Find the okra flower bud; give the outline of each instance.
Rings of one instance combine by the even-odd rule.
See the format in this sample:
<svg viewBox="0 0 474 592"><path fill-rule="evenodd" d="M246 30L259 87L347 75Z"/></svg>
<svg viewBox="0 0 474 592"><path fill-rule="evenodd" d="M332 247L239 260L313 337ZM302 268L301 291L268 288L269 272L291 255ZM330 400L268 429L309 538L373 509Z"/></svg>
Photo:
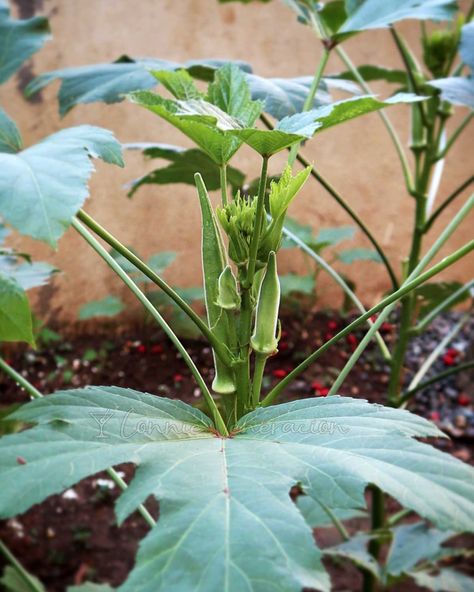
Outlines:
<svg viewBox="0 0 474 592"><path fill-rule="evenodd" d="M255 223L256 207L256 202L255 198L245 198L238 192L234 200L225 206L217 209L216 214L222 227L229 239L229 257L239 266L244 266L247 262L249 255L249 249Z"/></svg>
<svg viewBox="0 0 474 592"><path fill-rule="evenodd" d="M240 308L241 298L238 291L236 278L232 272L231 268L228 264L220 275L218 281L218 293L216 303L220 308L227 310L237 310Z"/></svg>
<svg viewBox="0 0 474 592"><path fill-rule="evenodd" d="M271 251L269 256L265 274L261 283L258 298L254 331L251 340L251 346L256 353L270 355L277 350L278 343L277 334L278 319L280 300L280 284L277 271L276 258L275 252Z"/></svg>

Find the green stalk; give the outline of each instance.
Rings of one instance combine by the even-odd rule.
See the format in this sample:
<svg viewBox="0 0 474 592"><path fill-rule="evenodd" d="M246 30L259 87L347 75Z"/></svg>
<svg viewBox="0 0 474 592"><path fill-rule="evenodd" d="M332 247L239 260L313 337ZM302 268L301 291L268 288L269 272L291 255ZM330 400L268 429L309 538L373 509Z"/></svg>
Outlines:
<svg viewBox="0 0 474 592"><path fill-rule="evenodd" d="M459 296L468 291L474 286L474 279L465 285L461 287L450 295L437 306L430 311L414 328L411 332L414 334L419 334L425 330L437 316L451 305L451 303L455 302Z"/></svg>
<svg viewBox="0 0 474 592"><path fill-rule="evenodd" d="M415 279L405 283L401 288L388 296L352 322L310 355L294 369L270 391L261 403L264 407L270 405L293 380L306 369L334 344L350 333L373 315L379 312L389 305L401 299L407 294L442 271L456 262L460 259L474 250L474 239L448 256L425 272L419 275Z"/></svg>
<svg viewBox="0 0 474 592"><path fill-rule="evenodd" d="M7 375L28 392L33 399L43 398L42 393L38 390L26 379L0 357L0 367ZM123 480L113 468L108 468L107 472L113 481L124 491L127 487L126 483ZM152 527L156 524L154 520L147 510L143 505L139 505L137 509L148 524Z"/></svg>
<svg viewBox="0 0 474 592"><path fill-rule="evenodd" d="M252 407L255 408L258 406L260 398L263 378L265 368L268 357L269 356L265 354L257 353L255 355L255 360L253 380L252 387Z"/></svg>
<svg viewBox="0 0 474 592"><path fill-rule="evenodd" d="M44 592L44 588L23 566L3 542L0 539L0 551L8 562L9 562L19 575L23 579L29 590L32 590L36 592Z"/></svg>
<svg viewBox="0 0 474 592"><path fill-rule="evenodd" d="M377 112L382 120L388 132L397 152L402 168L406 186L409 193L411 194L413 189L413 181L408 162L403 147L394 127L383 109ZM345 51L341 46L337 46L335 50L340 58L346 66L353 74L356 79L365 92L369 94L373 94L369 86L365 81Z"/></svg>
<svg viewBox="0 0 474 592"><path fill-rule="evenodd" d="M352 301L361 313L364 314L366 310L362 303L341 276L327 262L296 235L285 227L283 227L283 234L289 238L298 245L299 248L310 257L333 278ZM380 348L383 358L388 361L391 359L391 355L380 333L377 330L375 337ZM367 322L371 328L374 324L370 318Z"/></svg>
<svg viewBox="0 0 474 592"><path fill-rule="evenodd" d="M471 316L469 313L466 313L436 346L429 355L420 367L419 369L408 386L408 391L415 389L446 347L462 329Z"/></svg>
<svg viewBox="0 0 474 592"><path fill-rule="evenodd" d="M447 197L438 208L434 211L426 222L423 229L424 233L426 233L430 230L432 226L435 221L439 216L458 196L462 194L465 189L474 182L474 175L473 175L459 186L456 190Z"/></svg>
<svg viewBox="0 0 474 592"><path fill-rule="evenodd" d="M254 230L252 236L249 251L249 261L247 270L246 287L251 287L253 282L260 236L265 214L265 195L267 180L268 164L269 156L264 156L262 160L262 165L258 191Z"/></svg>
<svg viewBox="0 0 474 592"><path fill-rule="evenodd" d="M217 430L224 436L228 436L228 432L224 422L204 380L187 351L178 338L164 319L135 283L106 250L93 236L77 219L73 219L72 226L86 241L106 263L120 278L162 328L182 356L202 391L204 397L213 417Z"/></svg>
<svg viewBox="0 0 474 592"><path fill-rule="evenodd" d="M474 115L474 113L471 111L462 121L461 123L452 134L448 140L444 148L435 156L435 160L439 160L444 159L451 148L457 140L461 134L471 121Z"/></svg>
<svg viewBox="0 0 474 592"><path fill-rule="evenodd" d="M220 167L220 177L221 195L222 205L223 207L227 205L228 201L227 194L227 164L222 164Z"/></svg>
<svg viewBox="0 0 474 592"><path fill-rule="evenodd" d="M399 288L397 277L384 251L363 221L343 198L327 180L312 167L310 174L335 200L344 210L357 225L371 243L379 255L389 275L394 290ZM298 152L296 159L304 168L310 166L309 161ZM269 129L273 129L273 126L269 119L263 114L260 117L263 124Z"/></svg>
<svg viewBox="0 0 474 592"><path fill-rule="evenodd" d="M400 398L399 402L402 407L413 395L429 386L438 382L450 376L471 368L474 368L474 361L466 362L462 364L457 365L437 374L434 376L419 384L415 387L405 392Z"/></svg>
<svg viewBox="0 0 474 592"><path fill-rule="evenodd" d="M322 76L330 56L330 51L323 44L323 54L315 72L310 89L303 106L303 112L310 110L313 106L318 87L321 81ZM293 145L289 150L288 165L293 166L301 144L300 142Z"/></svg>
<svg viewBox="0 0 474 592"><path fill-rule="evenodd" d="M371 506L371 531L374 532L384 527L385 523L385 511L384 494L377 486L371 486L370 489L372 503ZM371 592L376 589L377 581L375 575L365 569L363 572L363 588L364 592ZM381 545L379 540L376 538L369 542L368 549L370 554L378 561Z"/></svg>
<svg viewBox="0 0 474 592"><path fill-rule="evenodd" d="M78 219L108 244L123 256L167 294L187 316L191 319L201 332L208 340L212 347L219 357L225 363L230 363L229 355L226 349L223 345L214 335L207 325L195 311L159 276L145 263L103 227L84 211L80 210L77 215Z"/></svg>

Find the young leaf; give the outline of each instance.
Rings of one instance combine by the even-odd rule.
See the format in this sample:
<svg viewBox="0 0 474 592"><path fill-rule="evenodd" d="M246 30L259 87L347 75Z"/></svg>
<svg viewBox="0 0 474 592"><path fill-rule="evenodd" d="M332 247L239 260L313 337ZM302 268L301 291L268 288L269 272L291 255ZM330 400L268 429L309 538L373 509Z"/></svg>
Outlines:
<svg viewBox="0 0 474 592"><path fill-rule="evenodd" d="M350 560L358 566L370 572L379 580L381 576L380 567L376 559L368 552L368 545L372 537L370 535L362 533L358 533L346 541L336 546L325 549L324 554L331 556L342 557Z"/></svg>
<svg viewBox="0 0 474 592"><path fill-rule="evenodd" d="M314 292L314 277L310 274L303 276L291 273L280 276L280 286L282 299L296 293L307 295L312 295Z"/></svg>
<svg viewBox="0 0 474 592"><path fill-rule="evenodd" d="M34 340L31 313L27 297L23 289L18 282L0 272L0 342L5 341L24 341L34 346Z"/></svg>
<svg viewBox="0 0 474 592"><path fill-rule="evenodd" d="M173 164L157 169L130 183L131 188L128 194L131 198L141 186L148 184L164 184L183 183L195 186L194 176L197 172L201 174L209 190L215 190L220 188L220 167L204 152L197 149L185 149L180 147L163 144L128 144L125 148L143 150L144 155L151 158L161 158L169 161ZM235 168L227 166L227 180L234 193L243 186L245 179L245 174Z"/></svg>
<svg viewBox="0 0 474 592"><path fill-rule="evenodd" d="M151 89L157 85L157 80L150 71L166 70L171 71L186 69L193 77L205 80L212 80L215 70L227 62L220 60L192 60L182 64L153 58L134 59L127 56L123 56L112 63L105 63L57 70L43 74L33 80L26 89L27 95L31 96L55 80L62 80L59 95L60 114L63 116L75 106L79 104L96 102L115 103L123 100L127 94L133 91ZM250 66L242 61L232 62L245 71L251 71Z"/></svg>
<svg viewBox="0 0 474 592"><path fill-rule="evenodd" d="M368 64L357 67L357 70L364 80L367 82L377 81L382 80L391 83L400 84L405 87L408 86L408 74L403 70L392 69ZM341 80L347 80L357 82L357 79L352 71L347 71L337 74L328 79Z"/></svg>
<svg viewBox="0 0 474 592"><path fill-rule="evenodd" d="M79 320L87 320L99 317L114 317L123 311L126 308L120 298L113 296L108 296L103 299L87 303L81 307L78 316Z"/></svg>
<svg viewBox="0 0 474 592"><path fill-rule="evenodd" d="M54 247L60 237L68 227L72 218L83 204L88 195L87 182L94 168L89 157L100 158L106 162L122 166L121 147L110 132L101 128L84 125L63 130L48 137L39 143L16 154L0 153L0 213L8 222L22 233L43 241Z"/></svg>
<svg viewBox="0 0 474 592"><path fill-rule="evenodd" d="M20 67L23 63L42 47L45 42L51 37L48 21L45 17L35 17L25 20L14 20L10 18L10 13L7 2L6 3L0 3L0 83L6 82Z"/></svg>
<svg viewBox="0 0 474 592"><path fill-rule="evenodd" d="M18 263L18 257L10 254L4 255L0 252L0 274L16 281L23 290L27 290L44 285L48 282L53 274L57 270L52 266L43 262L28 262Z"/></svg>
<svg viewBox="0 0 474 592"><path fill-rule="evenodd" d="M443 528L474 530L473 468L412 438L440 434L433 424L408 412L369 404L365 401L334 396L326 399L301 400L251 412L239 421L232 438L216 437L210 419L185 403L116 387L94 387L57 393L25 405L11 417L38 426L0 439L0 517L5 518L16 514L88 476L113 465L131 461L139 465L134 478L116 505L118 518L122 521L152 493L160 502L160 520L141 544L135 568L121 589L125 592L141 589L146 592L164 589L173 592L195 589L197 581L208 592L272 589L276 580L285 592L299 592L303 586L328 591L329 585L310 531L287 492L297 482L308 495L331 508L363 508L366 483L373 483Z"/></svg>
<svg viewBox="0 0 474 592"><path fill-rule="evenodd" d="M175 70L177 71L162 70L158 71L152 70L152 74L176 99L185 100L203 98L203 95L197 88L192 77L186 70Z"/></svg>
<svg viewBox="0 0 474 592"><path fill-rule="evenodd" d="M459 282L431 282L419 287L416 292L420 307L419 312L420 316L425 316L431 311L461 288L462 284ZM450 303L450 308L457 305L470 298L470 294L469 290L462 293L454 300Z"/></svg>
<svg viewBox="0 0 474 592"><path fill-rule="evenodd" d="M15 153L22 149L22 139L18 129L12 119L8 117L4 110L0 106L0 153Z"/></svg>

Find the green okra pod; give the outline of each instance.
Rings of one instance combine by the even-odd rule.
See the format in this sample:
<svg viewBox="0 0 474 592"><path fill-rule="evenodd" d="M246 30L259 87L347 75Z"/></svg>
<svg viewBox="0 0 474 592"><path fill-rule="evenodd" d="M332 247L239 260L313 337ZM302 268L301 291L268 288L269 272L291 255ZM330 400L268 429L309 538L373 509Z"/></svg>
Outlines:
<svg viewBox="0 0 474 592"><path fill-rule="evenodd" d="M275 252L271 251L269 255L266 270L260 286L258 297L254 331L251 337L251 345L253 350L258 354L264 354L268 356L274 353L277 349L278 344L277 333L280 298L280 284L277 271L276 258Z"/></svg>
<svg viewBox="0 0 474 592"><path fill-rule="evenodd" d="M241 298L238 290L237 281L229 265L227 265L220 275L218 281L218 294L216 304L221 308L225 310L233 310L235 311L239 309L241 304Z"/></svg>
<svg viewBox="0 0 474 592"><path fill-rule="evenodd" d="M202 220L202 263L205 299L209 327L219 341L227 345L229 341L228 317L223 312L222 308L217 304L219 293L219 278L227 266L227 259L222 239L207 191L201 175L197 173L195 178L200 204ZM215 374L212 387L215 392L223 394L233 393L236 389L233 369L221 361L213 351Z"/></svg>

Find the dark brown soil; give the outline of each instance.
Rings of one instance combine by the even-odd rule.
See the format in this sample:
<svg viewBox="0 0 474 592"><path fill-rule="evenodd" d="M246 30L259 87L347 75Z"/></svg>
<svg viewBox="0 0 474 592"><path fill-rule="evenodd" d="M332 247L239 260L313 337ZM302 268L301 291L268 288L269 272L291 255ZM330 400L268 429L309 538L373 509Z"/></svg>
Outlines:
<svg viewBox="0 0 474 592"><path fill-rule="evenodd" d="M137 545L149 528L136 512L121 527L117 526L113 510L114 501L118 495L118 488L109 488L110 481L105 473L83 481L66 495L53 496L19 517L0 523L0 537L31 572L37 576L50 592L63 592L68 586L89 580L119 585L133 566ZM13 366L21 371L42 392L47 393L64 388L74 388L91 384L124 386L164 396L179 398L189 403L202 405L202 398L185 365L163 336L142 328L136 335L113 337L91 335L41 346L37 351L8 348L3 353ZM268 387L292 369L302 358L324 342L348 321L322 314L304 320L293 317L284 321L279 354L270 361ZM316 396L324 396L334 377L356 346L361 334L356 333L328 352L301 377L285 395L286 399ZM341 390L343 394L363 397L375 402L384 402L387 380L386 369L373 346L364 355ZM336 591L361 589L361 575L348 561L336 563L326 560ZM29 397L0 375L0 412L12 405L27 401ZM211 379L212 353L199 342L188 342L192 357L205 376ZM445 449L465 461L471 461L472 449L470 442L453 440L441 444ZM322 547L341 542L334 528L318 529L315 538ZM391 590L410 592L421 589L405 581ZM128 481L133 475L133 466L118 467ZM388 323L383 330L387 341L392 340L392 328ZM157 504L152 500L147 503L152 513L157 514ZM361 527L360 521L347 525L354 532ZM469 568L466 561L457 561L464 572Z"/></svg>

